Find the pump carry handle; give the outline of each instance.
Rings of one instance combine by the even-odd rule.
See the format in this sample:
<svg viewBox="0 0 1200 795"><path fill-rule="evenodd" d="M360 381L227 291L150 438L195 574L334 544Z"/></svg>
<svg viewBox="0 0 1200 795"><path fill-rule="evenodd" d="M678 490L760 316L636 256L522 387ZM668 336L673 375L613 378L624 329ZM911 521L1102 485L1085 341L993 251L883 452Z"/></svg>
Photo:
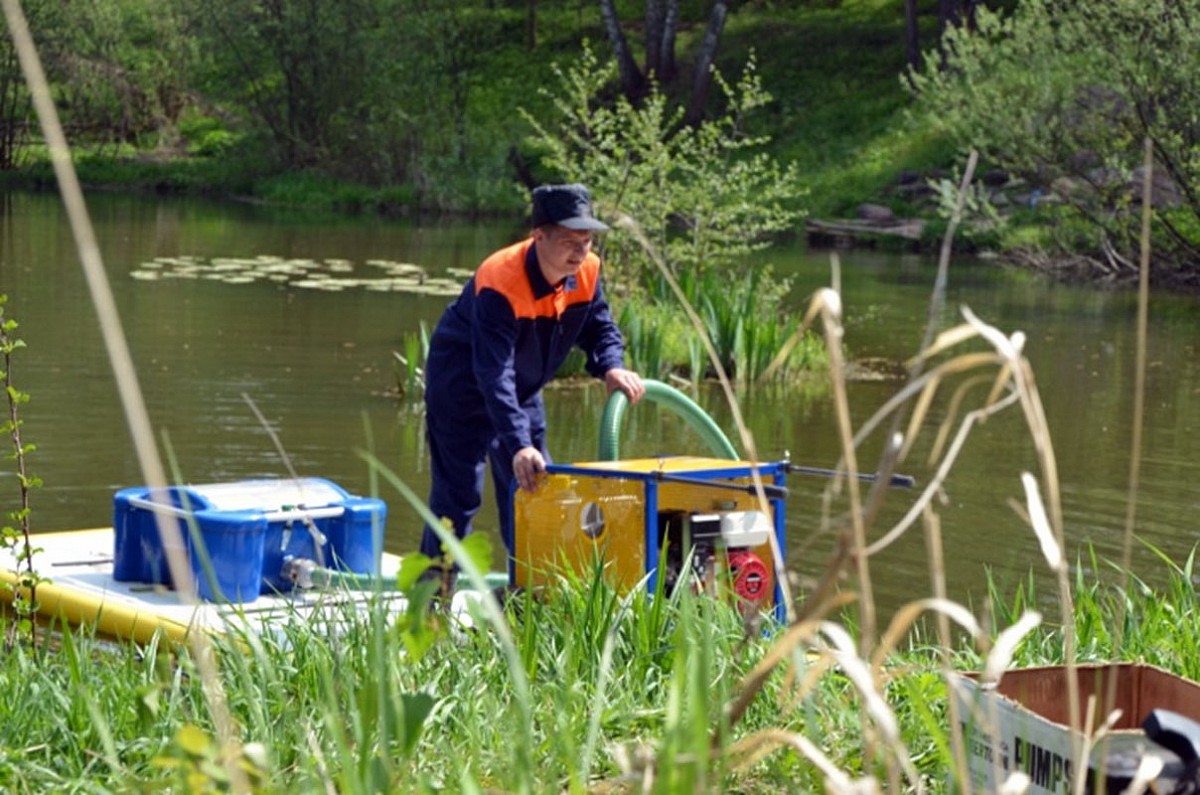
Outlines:
<svg viewBox="0 0 1200 795"><path fill-rule="evenodd" d="M678 483L703 487L732 490L751 495L756 495L757 491L753 483L748 484L734 483L718 480L708 480L658 472L653 475L657 481L672 483ZM788 494L786 487L763 482L762 486L764 495L769 499L786 499Z"/></svg>
<svg viewBox="0 0 1200 795"><path fill-rule="evenodd" d="M804 474L831 477L841 476L847 474L836 470L804 466L789 463L785 465L787 473ZM888 482L891 487L915 488L916 482L912 476L900 474L892 474ZM878 479L877 475L870 473L857 473L857 478L864 481L873 482Z"/></svg>

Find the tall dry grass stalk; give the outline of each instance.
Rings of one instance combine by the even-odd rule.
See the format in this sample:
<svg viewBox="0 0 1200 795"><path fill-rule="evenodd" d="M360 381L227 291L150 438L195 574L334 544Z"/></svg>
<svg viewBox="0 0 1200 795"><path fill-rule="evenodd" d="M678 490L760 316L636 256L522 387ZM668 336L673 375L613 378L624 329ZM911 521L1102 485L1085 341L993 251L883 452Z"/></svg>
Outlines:
<svg viewBox="0 0 1200 795"><path fill-rule="evenodd" d="M1041 615L1030 610L996 636L964 607L947 599L937 504L947 478L975 428L999 413L1018 409L1034 444L1037 473L1012 473L1025 496L1024 507L1014 504L1016 514L1029 525L1057 585L1067 671L1069 723L1080 737L1080 702L1075 660L1073 605L1054 449L1033 372L1024 354L1024 333L1005 334L963 307L961 325L941 331L934 326L945 300L953 242L977 160L972 152L959 191L959 198L942 245L922 345L908 364L908 380L901 389L858 429L852 427L847 396L842 297L835 289L823 288L815 292L796 337L791 338L763 377L768 377L796 340L819 318L829 352L835 414L843 451L837 469L845 474L829 483L820 530L835 537L835 550L816 586L796 605L786 593L788 623L766 656L744 681L725 711L727 727L734 728L770 677L782 669L791 684L792 704L811 696L820 677L834 668L849 677L861 698L865 743L861 769L869 772L862 780L838 770L811 739L775 730L755 734L727 747L714 734L712 752L728 754L736 768L784 746L800 751L825 773L831 792L871 792L883 785L872 773L882 769L890 792L906 786L920 792L924 787L900 738L895 715L884 695L890 677L886 662L924 613L936 614L945 674L953 688L950 654L955 647L950 625L958 625L986 657L981 679L994 684L1008 668L1021 641L1041 623ZM882 633L877 630L869 564L920 520L926 529L933 594L900 608ZM934 473L899 521L890 527L876 528L889 477L925 436L932 436L928 462ZM882 432L886 438L873 489L864 501L859 492L857 449L869 436ZM744 448L753 460L756 444L741 418L731 385L722 372L701 324L676 287L676 292L720 376ZM950 731L955 780L961 790L970 792L964 743L952 698ZM858 609L857 640L832 617L852 601ZM670 273L632 219L623 219L621 227L632 230L672 284ZM948 410L942 423L929 427L930 408L949 391ZM845 518L833 519L831 506L844 489L848 507ZM1082 791L1088 767L1078 764L1072 791ZM1079 759L1098 737L1083 737L1074 751ZM839 585L851 571L855 575L850 593ZM995 720L976 715L983 725L995 730ZM1020 773L1004 786L1020 788Z"/></svg>
<svg viewBox="0 0 1200 795"><path fill-rule="evenodd" d="M757 448L740 409L733 386L712 341L707 334L705 325L688 299L661 253L649 239L641 225L632 217L625 215L616 220L617 226L629 232L649 255L679 301L703 346L716 373L729 406L740 439L747 458L752 463L758 461ZM769 541L776 568L775 579L782 587L789 622L794 621L791 592L784 569L782 550L778 546L778 540L771 533ZM752 479L762 511L769 513L769 503L764 492L761 475L757 468L752 467Z"/></svg>
<svg viewBox="0 0 1200 795"><path fill-rule="evenodd" d="M47 146L102 335L143 477L154 499L164 500L168 483L131 356L75 169L45 74L19 0L2 0L5 17ZM203 690L223 749L223 761L235 792L249 792L249 784L244 771L237 763L240 754L211 644L205 632L189 633L190 645L202 680ZM194 580L179 525L164 511L156 511L156 522L164 543L169 570L181 601L194 601Z"/></svg>
<svg viewBox="0 0 1200 795"><path fill-rule="evenodd" d="M1151 251L1150 240L1153 209L1154 146L1151 138L1144 140L1144 166L1142 192L1142 221L1140 247L1134 397L1129 462L1126 512L1123 531L1120 569L1120 590L1124 593L1129 584L1139 488L1145 404L1145 392ZM1113 645L1118 651L1123 647L1127 605L1126 600L1118 600ZM1107 713L1113 711L1117 698L1117 677L1110 677L1103 704Z"/></svg>
<svg viewBox="0 0 1200 795"><path fill-rule="evenodd" d="M903 406L914 403L905 434L886 446L878 470L885 476L912 451L934 399L949 378L958 378L945 418L936 430L928 460L935 474L901 520L862 549L865 556L879 555L921 517L925 523L934 598L916 601L899 609L869 663L878 690L887 680L886 654L898 645L921 612L935 611L947 680L954 687L948 653L953 647L949 624L954 620L987 654L979 680L985 685L1000 681L1020 642L1042 621L1039 613L1028 611L992 641L964 607L946 601L940 523L933 505L972 429L998 412L1019 406L1034 445L1040 477L1024 471L1019 478L1026 496L1024 507L1014 505L1016 513L1030 526L1057 585L1067 683L1068 721L1074 741L1075 772L1069 791L1080 794L1086 791L1089 753L1104 742L1114 720L1115 688L1110 688L1103 704L1090 701L1082 725L1079 686L1075 664L1074 603L1067 560L1059 483L1052 441L1032 370L1023 354L1024 336L1019 331L1007 337L963 307L965 323L931 337L935 309L944 296L952 230L943 244L925 343L910 366L908 383L860 428L844 452L845 469L853 472L853 449L891 417L893 435ZM1127 508L1120 593L1128 588L1139 479L1148 314L1153 146L1146 141L1143 192L1143 219L1139 290L1137 369ZM777 641L776 648L746 681L729 714L733 724L771 670L787 663L790 650L803 646L824 650L811 615L823 612L829 595L818 591L814 609L797 611L800 618ZM955 698L948 703L954 778L961 792L972 791ZM868 685L857 680L885 749L890 750L916 790L922 787L912 775ZM731 754L750 748L761 754L764 744L791 744L825 771L829 763L809 742L772 735L744 740ZM820 587L829 588L847 562L847 550L854 548L844 533ZM1021 792L1029 785L1028 776L1017 770L1005 780L999 768L993 772L1002 791ZM852 781L844 774L827 776L833 792L860 792L875 785ZM812 301L810 316L819 311L825 323L836 322L837 314L822 310L833 302L822 290ZM970 390L991 383L984 402L969 411L963 408ZM1121 616L1115 626L1114 655L1119 654L1126 602L1118 599ZM971 716L998 740L996 715ZM984 341L990 350L982 352L960 350L969 341ZM959 210L974 166L973 156L960 191ZM813 677L797 678L800 698ZM1138 770L1142 787L1155 773ZM841 338L840 328L825 336L831 344ZM890 790L895 787L894 766L888 764ZM955 418L962 416L957 433L950 439ZM866 599L870 591L860 588L856 598ZM871 769L872 759L864 758L863 769ZM868 647L872 639L860 641L860 649Z"/></svg>

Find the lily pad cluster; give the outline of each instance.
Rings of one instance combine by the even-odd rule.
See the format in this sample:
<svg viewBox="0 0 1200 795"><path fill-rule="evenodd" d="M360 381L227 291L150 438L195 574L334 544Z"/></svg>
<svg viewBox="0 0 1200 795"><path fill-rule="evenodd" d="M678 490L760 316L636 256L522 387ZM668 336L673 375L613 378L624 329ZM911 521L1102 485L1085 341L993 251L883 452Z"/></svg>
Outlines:
<svg viewBox="0 0 1200 795"><path fill-rule="evenodd" d="M455 296L461 291L463 282L472 275L470 270L448 269L445 276L430 276L423 267L415 264L388 260L368 260L360 266L347 259L330 259L318 260L261 255L251 258L216 257L209 259L185 255L158 257L142 264L131 272L131 277L145 282L169 279L195 279L217 281L228 284L243 284L270 282L289 287L327 291L331 292L358 289L380 292L398 292L436 296Z"/></svg>

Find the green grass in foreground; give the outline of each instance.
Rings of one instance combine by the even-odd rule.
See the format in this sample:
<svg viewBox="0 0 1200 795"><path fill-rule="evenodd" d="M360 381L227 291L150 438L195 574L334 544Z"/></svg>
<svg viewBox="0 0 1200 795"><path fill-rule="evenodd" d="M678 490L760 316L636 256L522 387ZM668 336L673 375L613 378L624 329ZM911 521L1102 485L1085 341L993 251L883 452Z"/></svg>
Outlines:
<svg viewBox="0 0 1200 795"><path fill-rule="evenodd" d="M740 614L722 602L683 591L673 598L620 597L598 580L572 579L546 600L515 599L506 613L531 690L525 704L496 634L488 629L449 631L422 656L408 654L400 627L372 612L327 616L347 623L340 635L323 624L287 627L278 637L217 645L221 684L235 720L240 763L255 792L398 792L451 791L638 792L645 781L654 792L821 792L824 778L797 749L808 742L850 778L886 771L862 758L865 741L880 742L879 728L864 709L852 658L815 654L803 643L781 658L740 721L730 728L726 708L754 666L785 646L786 636L747 635ZM210 717L190 655L158 647L112 646L81 632L67 632L53 648L16 646L0 657L0 788L7 792L212 792L228 790ZM1133 578L1125 590L1093 578L1101 566L1093 559L1078 568L1074 617L1081 661L1122 659L1151 662L1188 677L1200 674L1200 656L1194 641L1200 631L1191 560L1169 566L1161 589ZM907 759L931 792L947 791L950 763L941 649L925 641L919 625L873 676L898 726ZM1016 649L1014 666L1061 662L1062 633L1050 617ZM1029 606L1036 595L1027 589L988 606L1001 627ZM949 656L959 670L977 669L981 652L963 645ZM1114 653L1112 627L1124 615L1124 646Z"/></svg>

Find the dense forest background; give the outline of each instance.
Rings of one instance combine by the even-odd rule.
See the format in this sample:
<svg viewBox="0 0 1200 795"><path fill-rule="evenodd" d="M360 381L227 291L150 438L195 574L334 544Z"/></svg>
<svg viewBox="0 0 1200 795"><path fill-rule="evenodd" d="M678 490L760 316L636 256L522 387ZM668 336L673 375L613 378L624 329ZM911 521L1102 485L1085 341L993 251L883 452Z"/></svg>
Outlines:
<svg viewBox="0 0 1200 795"><path fill-rule="evenodd" d="M388 189L378 198L383 204L463 211L508 207L521 199L510 183L545 180L521 107L536 117L548 113L553 64L569 63L586 41L618 63L619 79L611 89L637 104L653 82L685 109L684 125L720 111L711 66L729 75L741 70L752 50L775 102L754 124L771 137L771 152L813 174L816 164L853 157L900 122L895 114L909 102L900 80L906 68L937 44L940 31L974 13L977 1L891 2L736 2L688 0L542 2L513 0L437 3L418 0L163 0L25 0L23 4L52 81L70 139L98 159L130 158L148 164L172 159L176 168L159 176L163 188L208 186L217 191L251 193L285 173ZM21 75L7 38L0 46L0 169L18 169L36 159L38 135ZM184 158L203 161L190 171L178 168Z"/></svg>
<svg viewBox="0 0 1200 795"><path fill-rule="evenodd" d="M645 161L651 134L662 144L717 122L742 145L733 158L771 158L788 187L794 217L926 218L922 242L936 241L968 150L983 156L963 240L1041 265L1069 263L1086 276L1115 279L1135 273L1144 139L1154 142L1155 251L1176 283L1200 283L1200 129L1194 121L1200 111L1200 0L1117 0L1101 4L1070 0L541 0L339 0L23 0L84 181L381 212L519 213L529 185L556 179L593 179L586 150L602 135L588 122L591 111L616 113L605 148ZM22 185L49 183L50 172L11 41L0 37L0 182ZM579 74L581 62L604 74L603 82ZM661 116L649 124L647 106Z"/></svg>

